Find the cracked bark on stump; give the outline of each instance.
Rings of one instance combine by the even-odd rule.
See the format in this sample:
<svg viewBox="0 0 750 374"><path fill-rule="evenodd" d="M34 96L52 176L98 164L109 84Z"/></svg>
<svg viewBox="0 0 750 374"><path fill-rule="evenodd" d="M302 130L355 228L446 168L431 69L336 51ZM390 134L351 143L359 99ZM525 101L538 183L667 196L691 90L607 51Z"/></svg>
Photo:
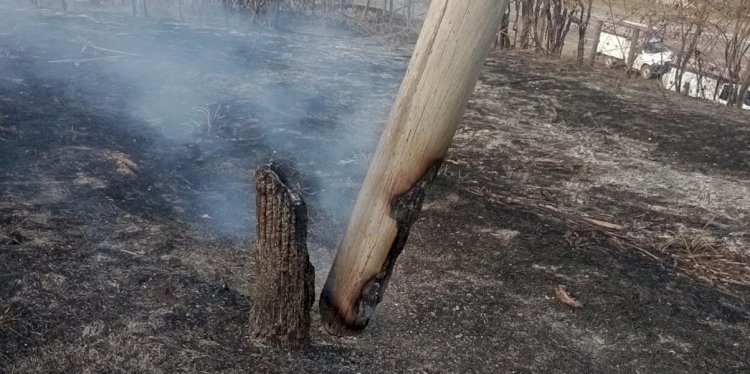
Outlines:
<svg viewBox="0 0 750 374"><path fill-rule="evenodd" d="M255 253L253 304L251 315L251 334L254 341L260 344L288 348L299 348L309 343L310 311L314 301L314 268L310 263L306 245L307 229L307 214L306 205L299 195L287 186L283 176L273 165L259 168L255 173L256 193L257 243Z"/></svg>

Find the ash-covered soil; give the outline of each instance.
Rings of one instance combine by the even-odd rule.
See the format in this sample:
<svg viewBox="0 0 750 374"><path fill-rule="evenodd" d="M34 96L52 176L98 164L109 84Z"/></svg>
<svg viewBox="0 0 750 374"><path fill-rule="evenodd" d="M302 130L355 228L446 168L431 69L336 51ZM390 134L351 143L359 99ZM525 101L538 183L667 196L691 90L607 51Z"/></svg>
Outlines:
<svg viewBox="0 0 750 374"><path fill-rule="evenodd" d="M297 165L299 184L311 208L311 254L321 286L382 121L405 68L404 56L346 35L321 37L312 32L234 32L219 28L134 19L111 14L64 15L0 4L0 151L0 372L421 372L511 372L736 373L750 371L750 310L747 266L750 201L750 126L746 115L660 91L650 82L629 81L616 72L585 68L521 53L498 54L489 60L442 173L435 184L370 328L352 338L333 338L318 330L317 313L311 349L292 353L253 346L247 339L252 242L252 168L273 159ZM562 284L584 307L575 309L560 302L552 290Z"/></svg>

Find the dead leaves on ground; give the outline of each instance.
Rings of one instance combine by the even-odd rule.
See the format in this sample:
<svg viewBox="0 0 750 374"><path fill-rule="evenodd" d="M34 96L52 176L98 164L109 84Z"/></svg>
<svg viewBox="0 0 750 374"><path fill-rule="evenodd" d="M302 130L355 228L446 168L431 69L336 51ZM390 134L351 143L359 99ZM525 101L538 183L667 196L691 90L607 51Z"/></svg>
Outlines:
<svg viewBox="0 0 750 374"><path fill-rule="evenodd" d="M556 299L562 303L571 307L577 309L583 308L583 304L571 296L565 285L558 285L553 289L553 294Z"/></svg>

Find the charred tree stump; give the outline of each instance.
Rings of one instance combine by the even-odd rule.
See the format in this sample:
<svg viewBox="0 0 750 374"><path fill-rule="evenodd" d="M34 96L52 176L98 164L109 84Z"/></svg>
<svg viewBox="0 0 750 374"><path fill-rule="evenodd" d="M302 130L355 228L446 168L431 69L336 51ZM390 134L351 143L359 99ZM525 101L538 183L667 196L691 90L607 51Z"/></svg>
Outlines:
<svg viewBox="0 0 750 374"><path fill-rule="evenodd" d="M306 243L307 233L307 213L306 206L301 197L286 185L284 178L275 166L260 167L255 173L256 192L257 244L255 252L255 268L254 297L251 315L251 334L254 341L260 344L286 348L299 348L309 343L310 311L314 301L314 269L309 260Z"/></svg>

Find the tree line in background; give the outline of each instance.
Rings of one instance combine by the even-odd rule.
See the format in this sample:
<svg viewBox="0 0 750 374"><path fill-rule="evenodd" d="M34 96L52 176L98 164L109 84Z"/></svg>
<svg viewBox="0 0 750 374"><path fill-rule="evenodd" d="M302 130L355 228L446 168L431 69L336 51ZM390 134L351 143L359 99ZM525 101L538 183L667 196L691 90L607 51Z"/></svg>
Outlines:
<svg viewBox="0 0 750 374"><path fill-rule="evenodd" d="M158 8L162 15L167 14L185 20L191 16L201 19L221 13L227 22L231 19L240 22L273 25L281 14L312 17L328 21L345 23L354 26L364 33L375 33L392 32L414 25L414 5L419 1L425 2L429 0L130 0L133 15L149 17L149 8Z"/></svg>
<svg viewBox="0 0 750 374"><path fill-rule="evenodd" d="M687 72L698 74L699 80L706 76L718 76L726 87L725 100L731 105L742 107L750 81L750 0L598 0L596 5L593 0L510 0L503 23L498 31L495 47L499 49L523 49L553 56L561 56L568 40L575 40L576 47L573 53L580 59L584 58L593 12L596 19L612 25L627 20L639 22L662 33L676 54L671 67L676 71L674 89L683 92L683 81ZM183 20L222 15L226 21L238 20L273 25L281 14L302 15L350 25L365 33L417 33L420 24L415 16L415 4L425 5L430 0L88 0L92 5L129 7L134 15L148 17L149 13L177 17ZM71 4L71 0L59 0L65 10ZM31 0L36 6L41 1L59 1L55 0ZM576 35L569 38L571 31Z"/></svg>
<svg viewBox="0 0 750 374"><path fill-rule="evenodd" d="M661 33L675 53L671 68L675 70L676 81L673 88L680 93L684 90L683 80L686 72L697 74L699 80L710 75L728 87L721 94L728 104L742 107L746 93L750 87L750 0L600 0L596 6L592 0L511 0L507 9L505 21L499 30L495 46L501 49L530 49L546 55L561 56L571 29L576 32L577 45L574 53L582 60L586 51L587 35L592 18L592 10L597 7L596 18L610 25L619 24L626 20L638 22Z"/></svg>
<svg viewBox="0 0 750 374"><path fill-rule="evenodd" d="M506 11L505 22L501 25L495 46L502 49L533 49L540 53L558 56L562 54L565 41L573 24L578 31L578 43L577 56L582 59L585 52L585 36L591 19L593 0L511 0Z"/></svg>
<svg viewBox="0 0 750 374"><path fill-rule="evenodd" d="M175 18L184 21L197 20L207 20L217 16L225 21L259 25L273 25L280 15L288 15L314 17L329 22L336 22L350 25L365 33L381 33L413 31L420 25L416 20L414 8L420 3L429 3L429 0L77 0L29 0L37 7L59 7L66 11L72 3L78 8L99 7L127 9L136 17L148 17Z"/></svg>

